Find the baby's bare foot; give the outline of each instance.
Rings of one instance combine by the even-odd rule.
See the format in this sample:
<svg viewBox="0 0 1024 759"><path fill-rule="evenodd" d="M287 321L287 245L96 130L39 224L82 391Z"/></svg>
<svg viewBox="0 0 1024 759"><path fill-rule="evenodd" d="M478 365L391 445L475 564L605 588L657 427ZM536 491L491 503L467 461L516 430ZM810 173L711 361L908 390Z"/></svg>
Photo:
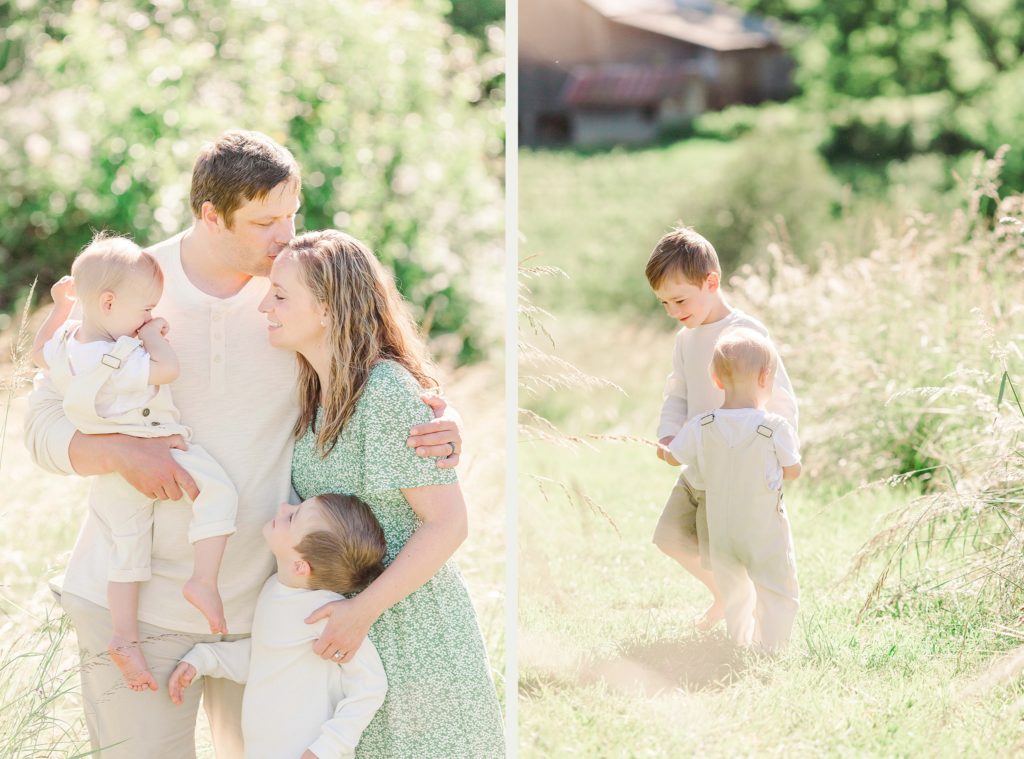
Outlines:
<svg viewBox="0 0 1024 759"><path fill-rule="evenodd" d="M150 672L139 642L114 635L108 645L108 651L112 660L121 672L127 686L134 691L159 690L155 680Z"/></svg>
<svg viewBox="0 0 1024 759"><path fill-rule="evenodd" d="M724 608L721 603L715 602L699 616L694 619L694 625L697 630L704 632L709 631L719 624L724 618Z"/></svg>
<svg viewBox="0 0 1024 759"><path fill-rule="evenodd" d="M193 576L185 584L183 588L183 596L204 615L209 625L211 633L227 634L228 632L224 615L222 600L216 585L216 581L209 582Z"/></svg>

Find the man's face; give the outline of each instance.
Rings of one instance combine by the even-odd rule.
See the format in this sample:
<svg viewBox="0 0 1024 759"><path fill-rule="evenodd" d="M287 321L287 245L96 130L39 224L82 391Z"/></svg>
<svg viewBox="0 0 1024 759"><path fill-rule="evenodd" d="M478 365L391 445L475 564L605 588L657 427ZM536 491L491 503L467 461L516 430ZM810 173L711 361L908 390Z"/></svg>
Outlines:
<svg viewBox="0 0 1024 759"><path fill-rule="evenodd" d="M295 215L300 205L298 182L286 181L274 187L264 198L247 201L232 214L230 230L224 223L222 217L217 219L216 230L218 248L216 252L222 265L232 270L253 276L268 276L273 260L295 235Z"/></svg>

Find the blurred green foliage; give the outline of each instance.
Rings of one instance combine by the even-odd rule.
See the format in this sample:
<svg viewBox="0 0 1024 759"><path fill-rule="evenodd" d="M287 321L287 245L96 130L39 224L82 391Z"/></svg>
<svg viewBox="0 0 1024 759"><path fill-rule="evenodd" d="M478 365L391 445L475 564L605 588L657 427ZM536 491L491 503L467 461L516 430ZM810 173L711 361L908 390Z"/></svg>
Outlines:
<svg viewBox="0 0 1024 759"><path fill-rule="evenodd" d="M436 336L439 351L468 359L495 339L494 319L470 318L499 283L503 244L501 165L503 126L501 89L485 86L499 77L503 65L500 39L489 43L454 32L444 17L452 8L441 0L358 2L297 0L286 5L255 0L81 0L51 3L24 0L0 6L0 311L6 311L37 274L43 287L66 271L73 256L98 228L131 234L143 244L165 238L192 223L187 200L192 161L201 146L229 127L263 130L292 150L303 170L304 187L298 229L341 228L369 242L396 274L401 289Z"/></svg>
<svg viewBox="0 0 1024 759"><path fill-rule="evenodd" d="M1017 145L1024 123L1024 0L863 0L859 2L832 2L828 0L736 0L735 4L746 10L780 19L786 26L784 36L798 63L796 78L801 95L789 104L761 109L744 108L734 115L701 117L695 129L699 135L732 138L749 129L774 126L781 120L800 123L816 131L822 152L830 160L880 161L932 151L952 156L978 148L992 154L1003 144ZM1024 145L1008 155L1001 180L1011 189L1024 189Z"/></svg>

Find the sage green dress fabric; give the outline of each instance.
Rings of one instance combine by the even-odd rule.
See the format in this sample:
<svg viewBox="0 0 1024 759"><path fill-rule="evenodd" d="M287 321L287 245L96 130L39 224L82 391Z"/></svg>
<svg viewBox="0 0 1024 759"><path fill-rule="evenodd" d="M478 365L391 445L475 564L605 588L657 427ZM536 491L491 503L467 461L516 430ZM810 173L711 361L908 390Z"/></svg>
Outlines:
<svg viewBox="0 0 1024 759"><path fill-rule="evenodd" d="M502 719L479 626L465 585L454 563L450 560L424 585L383 613L368 633L384 664L389 688L385 702L362 736L356 754L361 759L491 759L504 756ZM406 444L409 428L432 418L431 410L418 398L421 390L415 379L398 363L383 360L373 368L353 414L328 457L323 460L315 450L315 436L310 429L295 445L292 472L294 488L302 499L328 492L352 494L367 502L380 522L387 540L387 563L391 563L420 522L399 489L457 482L455 471L438 469L433 458L418 458Z"/></svg>

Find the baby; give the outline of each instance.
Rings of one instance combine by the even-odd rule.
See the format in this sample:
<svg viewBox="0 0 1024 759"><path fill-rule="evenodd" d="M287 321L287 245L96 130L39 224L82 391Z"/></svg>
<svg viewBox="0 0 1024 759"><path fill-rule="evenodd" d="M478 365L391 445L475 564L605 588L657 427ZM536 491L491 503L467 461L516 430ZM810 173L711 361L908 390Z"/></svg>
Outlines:
<svg viewBox="0 0 1024 759"><path fill-rule="evenodd" d="M385 534L368 506L353 496L327 494L307 500L298 506L282 503L275 518L264 525L263 534L277 561L277 573L266 582L256 603L251 639L195 645L172 673L169 684L170 698L177 704L184 702L184 691L198 675L221 677L245 684L242 709L242 726L246 759L278 759L282 757L333 759L353 757L362 732L384 701L388 681L374 645L366 638L350 662L338 665L316 655L311 644L322 632L327 620L309 626L303 620L322 605L362 590L384 571Z"/></svg>
<svg viewBox="0 0 1024 759"><path fill-rule="evenodd" d="M176 354L166 339L168 323L151 315L163 292L163 275L156 259L126 238L100 235L74 260L71 277L63 277L50 289L55 304L35 338L32 354L37 365L47 370L62 397L64 412L82 434L117 433L146 438L179 435L188 441L191 431L180 423L168 386L179 374ZM140 647L137 622L139 583L149 579L154 500L138 492L116 473L93 478L88 503L108 532L112 546L108 569L107 599L112 617L112 637L107 649L131 690L158 689ZM193 444L186 450L172 450L172 455L192 476L201 492L194 503L189 535L195 554L193 574L184 585L183 594L205 617L213 633L228 633L216 580L228 536L234 532L238 495L226 473L203 448ZM69 318L77 300L81 310L80 321Z"/></svg>
<svg viewBox="0 0 1024 759"><path fill-rule="evenodd" d="M694 488L706 490L708 534L712 571L723 598L728 635L739 646L755 645L774 653L788 643L798 606L798 584L789 522L783 504L782 481L796 479L801 472L797 435L784 417L764 411L772 392L779 359L771 342L757 331L741 328L726 331L715 344L711 366L711 379L724 393L724 403L716 410L690 420L669 445L668 461L685 465L684 474Z"/></svg>

